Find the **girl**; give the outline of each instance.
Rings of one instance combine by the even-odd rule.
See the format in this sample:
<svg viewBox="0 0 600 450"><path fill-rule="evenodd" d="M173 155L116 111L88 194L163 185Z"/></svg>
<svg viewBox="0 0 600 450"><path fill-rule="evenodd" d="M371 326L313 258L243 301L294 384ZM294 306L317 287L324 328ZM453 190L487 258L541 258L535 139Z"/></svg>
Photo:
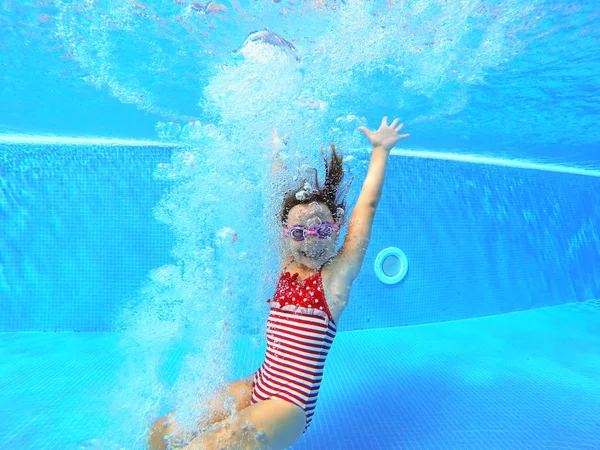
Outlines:
<svg viewBox="0 0 600 450"><path fill-rule="evenodd" d="M158 419L150 428L149 449L183 448L188 450L205 449L284 449L297 442L310 425L314 411L326 357L335 336L340 316L348 304L350 288L360 271L370 238L375 212L381 196L389 153L397 142L410 136L398 134L403 127L396 118L389 126L385 116L378 130L372 131L359 127L374 147L367 175L352 215L344 244L336 254L336 246L345 208L345 193L339 190L343 177L342 158L333 145L330 162L326 161L326 179L323 186L317 185L317 192L305 188L287 194L282 205L281 220L285 239L284 256L280 266L282 274L273 298L267 325L267 350L264 363L254 375L231 383L209 402L207 413L198 425L198 432L186 440L169 414Z"/></svg>

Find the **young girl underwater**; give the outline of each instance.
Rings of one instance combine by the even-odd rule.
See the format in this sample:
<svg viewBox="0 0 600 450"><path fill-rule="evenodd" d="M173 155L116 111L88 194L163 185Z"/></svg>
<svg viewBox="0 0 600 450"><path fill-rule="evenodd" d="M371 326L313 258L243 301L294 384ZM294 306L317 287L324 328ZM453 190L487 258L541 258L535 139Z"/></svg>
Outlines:
<svg viewBox="0 0 600 450"><path fill-rule="evenodd" d="M334 339L341 314L348 304L351 286L359 274L369 243L373 221L382 192L389 153L396 143L410 135L398 135L403 126L396 118L389 126L385 116L377 132L359 128L371 142L373 149L368 171L350 220L346 238L340 250L336 252L336 246L344 216L346 189L339 188L344 176L341 156L332 144L331 161L326 161L326 179L323 186L317 185L317 191L295 190L285 195L280 216L285 241L283 258L279 266L282 273L272 300L267 325L267 349L263 365L251 376L230 383L210 400L206 413L192 436L184 437L170 413L156 420L151 427L148 445L150 450L167 449L205 450L222 449L285 449L297 442L309 427L314 412L327 354Z"/></svg>

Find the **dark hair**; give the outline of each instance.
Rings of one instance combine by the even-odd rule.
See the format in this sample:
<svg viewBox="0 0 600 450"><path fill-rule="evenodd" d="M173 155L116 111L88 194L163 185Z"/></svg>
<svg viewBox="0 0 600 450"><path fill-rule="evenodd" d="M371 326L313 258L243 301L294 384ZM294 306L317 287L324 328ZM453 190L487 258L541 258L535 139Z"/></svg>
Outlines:
<svg viewBox="0 0 600 450"><path fill-rule="evenodd" d="M344 176L346 172L343 167L343 156L332 142L331 147L331 158L328 160L322 148L321 152L326 168L326 178L323 186L320 186L317 169L313 169L315 173L315 182L316 190L309 194L307 198L297 198L296 194L303 189L303 187L308 180L304 179L301 180L298 188L288 191L284 196L280 219L282 224L285 224L290 211L294 206L316 202L324 203L330 210L336 222L344 223L346 206L346 196L353 180L351 177L348 182L341 186Z"/></svg>

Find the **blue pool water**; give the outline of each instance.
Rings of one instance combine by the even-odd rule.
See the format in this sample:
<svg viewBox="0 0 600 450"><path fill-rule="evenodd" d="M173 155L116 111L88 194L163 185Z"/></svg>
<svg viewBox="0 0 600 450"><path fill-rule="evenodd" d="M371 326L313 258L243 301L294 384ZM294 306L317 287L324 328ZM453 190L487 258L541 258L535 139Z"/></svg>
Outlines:
<svg viewBox="0 0 600 450"><path fill-rule="evenodd" d="M270 170L275 129L292 178L320 165L319 148L334 140L355 180L348 200L356 201L371 154L358 126L376 127L382 115L400 117L411 137L393 150L367 256L329 357L313 425L293 449L600 449L600 160L599 11L594 2L520 1L267 1L225 0L221 2L82 0L4 0L0 10L0 449L141 449L149 423L172 408L193 413L194 399L208 397L220 384L252 374L263 361L265 322L277 275L277 226L272 222L281 201ZM373 270L377 255L390 246L407 254L409 274L397 285L382 284Z"/></svg>

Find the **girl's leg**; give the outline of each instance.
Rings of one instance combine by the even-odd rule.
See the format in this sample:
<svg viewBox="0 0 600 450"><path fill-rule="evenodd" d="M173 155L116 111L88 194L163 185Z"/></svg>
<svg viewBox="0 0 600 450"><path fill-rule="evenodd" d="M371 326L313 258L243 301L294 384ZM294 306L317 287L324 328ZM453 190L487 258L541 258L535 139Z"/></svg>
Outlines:
<svg viewBox="0 0 600 450"><path fill-rule="evenodd" d="M249 376L249 377L231 382L226 388L221 390L209 401L207 411L198 424L197 428L201 430L208 428L213 424L223 421L229 417L231 409L225 407L226 400L231 397L234 397L233 404L233 408L236 412L245 408L251 404L252 386L254 375ZM167 450L167 441L164 437L168 436L171 443L171 448L177 448L175 443L185 437L181 431L181 427L175 422L171 412L159 418L152 424L148 441L148 450Z"/></svg>
<svg viewBox="0 0 600 450"><path fill-rule="evenodd" d="M270 399L253 404L221 422L215 424L205 431L201 433L182 449L185 450L214 450L218 449L231 450L284 450L295 444L302 437L307 419L304 410L293 403L277 398Z"/></svg>

